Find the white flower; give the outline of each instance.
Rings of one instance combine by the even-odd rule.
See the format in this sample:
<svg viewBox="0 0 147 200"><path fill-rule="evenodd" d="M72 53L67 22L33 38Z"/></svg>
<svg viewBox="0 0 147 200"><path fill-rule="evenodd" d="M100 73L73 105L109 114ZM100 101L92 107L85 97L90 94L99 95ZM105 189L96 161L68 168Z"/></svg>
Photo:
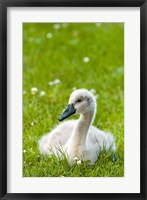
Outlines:
<svg viewBox="0 0 147 200"><path fill-rule="evenodd" d="M77 156L76 158L75 156L74 161L78 161L79 160Z"/></svg>
<svg viewBox="0 0 147 200"><path fill-rule="evenodd" d="M38 89L36 87L32 87L31 90L31 94L34 95L38 92Z"/></svg>
<svg viewBox="0 0 147 200"><path fill-rule="evenodd" d="M60 84L61 81L59 79L55 79L57 80L54 80L54 84Z"/></svg>
<svg viewBox="0 0 147 200"><path fill-rule="evenodd" d="M53 25L53 28L57 30L58 29L60 29L61 25L57 23Z"/></svg>
<svg viewBox="0 0 147 200"><path fill-rule="evenodd" d="M47 83L51 86L55 84L53 82L49 82Z"/></svg>
<svg viewBox="0 0 147 200"><path fill-rule="evenodd" d="M53 37L52 33L47 33L47 38L51 39Z"/></svg>
<svg viewBox="0 0 147 200"><path fill-rule="evenodd" d="M32 121L31 126L34 126L34 122L33 123Z"/></svg>
<svg viewBox="0 0 147 200"><path fill-rule="evenodd" d="M91 89L90 92L94 94L96 94L96 90L95 89Z"/></svg>
<svg viewBox="0 0 147 200"><path fill-rule="evenodd" d="M26 150L23 150L23 153L26 153Z"/></svg>
<svg viewBox="0 0 147 200"><path fill-rule="evenodd" d="M101 26L101 23L96 23L96 26L99 27Z"/></svg>
<svg viewBox="0 0 147 200"><path fill-rule="evenodd" d="M37 122L35 119L31 124L31 126L34 126Z"/></svg>
<svg viewBox="0 0 147 200"><path fill-rule="evenodd" d="M49 82L47 83L51 86L56 85L61 83L62 82L58 79L55 80L51 82Z"/></svg>
<svg viewBox="0 0 147 200"><path fill-rule="evenodd" d="M83 60L86 64L87 63L90 61L89 57L84 57Z"/></svg>
<svg viewBox="0 0 147 200"><path fill-rule="evenodd" d="M81 160L78 160L77 163L77 165L80 165L82 163Z"/></svg>
<svg viewBox="0 0 147 200"><path fill-rule="evenodd" d="M41 97L46 95L46 92L45 91L41 91L40 94Z"/></svg>
<svg viewBox="0 0 147 200"><path fill-rule="evenodd" d="M74 91L78 88L74 87L73 86L72 91Z"/></svg>

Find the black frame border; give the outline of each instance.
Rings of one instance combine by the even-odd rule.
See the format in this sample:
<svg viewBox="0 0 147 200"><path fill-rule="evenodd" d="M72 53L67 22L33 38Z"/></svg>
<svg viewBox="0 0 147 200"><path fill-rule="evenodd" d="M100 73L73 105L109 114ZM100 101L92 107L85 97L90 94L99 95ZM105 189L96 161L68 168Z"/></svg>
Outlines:
<svg viewBox="0 0 147 200"><path fill-rule="evenodd" d="M147 190L146 192L147 184L147 144L146 146L147 138L147 100L147 37L147 0L41 0L0 0L0 199L38 199L105 199L103 200L112 199L122 199L120 200L138 199L147 200ZM66 194L57 194L37 193L39 194L31 193L26 194L22 193L7 193L7 69L7 7L46 7L52 7L140 7L140 25L141 23L140 32L140 42L141 46L140 57L141 58L140 65L140 92L141 90L140 99L140 111L141 117L140 122L141 126L140 131L141 140L140 144L141 150L141 154L140 156L141 160L140 164L141 186L140 184L141 192L139 193L109 193L105 194L99 193L88 194L82 193Z"/></svg>

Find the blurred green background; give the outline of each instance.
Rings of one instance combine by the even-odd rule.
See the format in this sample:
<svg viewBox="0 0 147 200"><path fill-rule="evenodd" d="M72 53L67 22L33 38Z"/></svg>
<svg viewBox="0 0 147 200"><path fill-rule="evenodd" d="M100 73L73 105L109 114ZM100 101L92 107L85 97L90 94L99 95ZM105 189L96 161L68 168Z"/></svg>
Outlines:
<svg viewBox="0 0 147 200"><path fill-rule="evenodd" d="M122 23L35 23L24 23L23 26L23 176L39 176L63 176L67 177L74 176L113 176L115 177L124 175L124 24ZM88 166L85 164L71 168L67 164L66 160L58 160L53 156L49 158L40 155L38 148L38 140L46 133L50 131L59 123L57 119L60 114L67 104L70 94L74 89L85 88L92 91L95 95L97 99L97 114L93 125L105 131L112 132L116 139L118 161L113 163L111 157L104 152L101 153L100 157L94 166ZM75 115L71 118L77 118Z"/></svg>

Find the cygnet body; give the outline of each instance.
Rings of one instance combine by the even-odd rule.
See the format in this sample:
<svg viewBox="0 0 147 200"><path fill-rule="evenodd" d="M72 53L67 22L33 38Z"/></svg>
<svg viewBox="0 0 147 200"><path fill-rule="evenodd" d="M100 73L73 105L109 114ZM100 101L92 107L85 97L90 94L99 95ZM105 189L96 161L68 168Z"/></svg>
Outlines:
<svg viewBox="0 0 147 200"><path fill-rule="evenodd" d="M78 89L71 93L69 100L68 106L67 107L59 118L59 122L74 114L80 114L80 118L77 120L68 120L60 124L48 134L42 137L39 141L39 146L41 154L49 155L53 153L57 156L63 157L61 151L65 153L68 162L71 167L76 161L77 163L77 159L83 161L89 161L90 164L94 164L98 158L99 153L104 149L111 152L115 153L116 149L115 139L111 133L107 133L98 129L92 125L95 116L96 110L96 100L93 94L89 91L85 89Z"/></svg>

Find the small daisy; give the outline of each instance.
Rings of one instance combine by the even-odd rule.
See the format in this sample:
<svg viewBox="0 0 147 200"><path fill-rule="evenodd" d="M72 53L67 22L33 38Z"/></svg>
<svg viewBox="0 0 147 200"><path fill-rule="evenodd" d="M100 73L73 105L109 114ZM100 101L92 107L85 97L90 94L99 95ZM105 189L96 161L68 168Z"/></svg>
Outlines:
<svg viewBox="0 0 147 200"><path fill-rule="evenodd" d="M76 158L75 156L74 161L78 161L79 160L77 156Z"/></svg>
<svg viewBox="0 0 147 200"><path fill-rule="evenodd" d="M74 91L78 88L74 87L73 86L72 91Z"/></svg>
<svg viewBox="0 0 147 200"><path fill-rule="evenodd" d="M40 94L41 97L46 95L46 92L45 91L41 91Z"/></svg>
<svg viewBox="0 0 147 200"><path fill-rule="evenodd" d="M51 39L53 37L52 33L47 33L47 38Z"/></svg>
<svg viewBox="0 0 147 200"><path fill-rule="evenodd" d="M77 165L80 165L82 163L81 160L78 160L77 163Z"/></svg>
<svg viewBox="0 0 147 200"><path fill-rule="evenodd" d="M38 89L36 87L32 87L31 90L31 94L34 95L38 92Z"/></svg>
<svg viewBox="0 0 147 200"><path fill-rule="evenodd" d="M58 79L56 79L55 81L54 79L54 84L60 84L62 82Z"/></svg>
<svg viewBox="0 0 147 200"><path fill-rule="evenodd" d="M54 83L50 81L50 82L47 83L51 86L55 84Z"/></svg>
<svg viewBox="0 0 147 200"><path fill-rule="evenodd" d="M60 29L61 25L57 23L53 25L53 28L57 30Z"/></svg>
<svg viewBox="0 0 147 200"><path fill-rule="evenodd" d="M94 94L96 94L96 90L95 89L91 89L90 92Z"/></svg>
<svg viewBox="0 0 147 200"><path fill-rule="evenodd" d="M83 60L86 64L87 63L90 61L89 57L84 57Z"/></svg>
<svg viewBox="0 0 147 200"><path fill-rule="evenodd" d="M35 119L31 124L31 126L34 126L37 122Z"/></svg>
<svg viewBox="0 0 147 200"><path fill-rule="evenodd" d="M62 82L58 79L56 79L53 81L48 82L48 83L50 86L60 84Z"/></svg>
<svg viewBox="0 0 147 200"><path fill-rule="evenodd" d="M56 85L61 83L62 82L58 79L55 80L51 82L49 82L47 83L51 86Z"/></svg>

